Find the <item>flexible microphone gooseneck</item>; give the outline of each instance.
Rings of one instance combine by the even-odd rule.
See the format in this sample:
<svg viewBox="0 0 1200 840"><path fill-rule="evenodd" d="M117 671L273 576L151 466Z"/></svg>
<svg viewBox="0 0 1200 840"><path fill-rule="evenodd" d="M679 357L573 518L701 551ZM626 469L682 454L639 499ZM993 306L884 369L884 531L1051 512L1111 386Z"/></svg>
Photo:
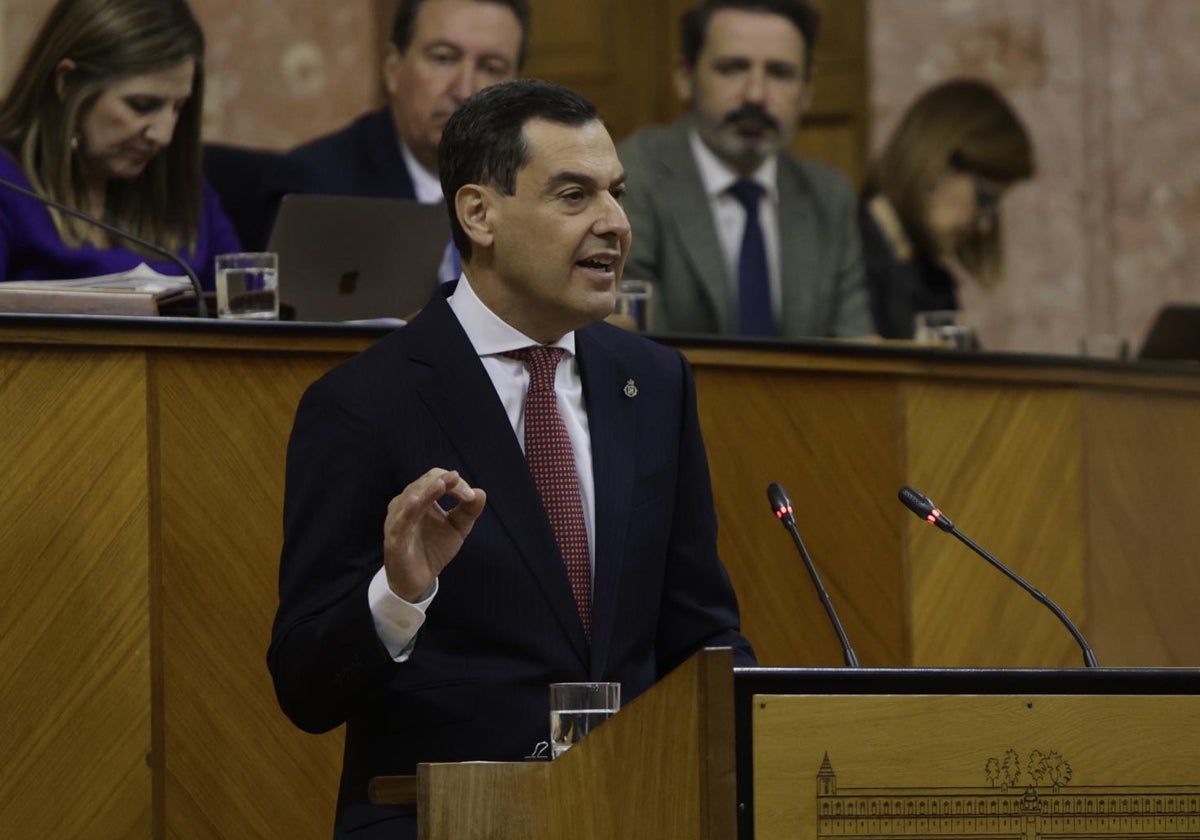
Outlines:
<svg viewBox="0 0 1200 840"><path fill-rule="evenodd" d="M951 534L966 545L1013 581L1051 611L1070 632L1082 651L1085 666L1094 668L1099 666L1092 650L1080 632L1063 611L1048 597L959 531L948 517L926 496L910 486L905 486L898 493L900 501L918 516L941 530Z"/></svg>
<svg viewBox="0 0 1200 840"><path fill-rule="evenodd" d="M202 318L208 318L208 310L201 284L193 269L179 257L162 247L113 226L95 217L37 193L5 179L0 179L0 186L32 199L97 227L113 235L134 243L165 258L180 267L189 280L195 293L197 302L197 315Z"/></svg>
<svg viewBox="0 0 1200 840"><path fill-rule="evenodd" d="M798 550L823 606L833 626L842 647L845 663L849 667L859 667L858 659L847 637L840 621L797 529L791 501L781 484L774 482L767 487L768 497L773 511L790 534Z"/></svg>

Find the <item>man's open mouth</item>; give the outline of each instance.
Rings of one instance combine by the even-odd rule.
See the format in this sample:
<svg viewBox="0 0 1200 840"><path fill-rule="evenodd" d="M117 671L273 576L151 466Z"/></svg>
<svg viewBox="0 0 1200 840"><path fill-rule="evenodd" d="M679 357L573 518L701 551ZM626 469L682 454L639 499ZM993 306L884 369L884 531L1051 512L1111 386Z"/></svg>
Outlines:
<svg viewBox="0 0 1200 840"><path fill-rule="evenodd" d="M578 261L577 265L592 270L611 271L615 262L615 258L589 258Z"/></svg>

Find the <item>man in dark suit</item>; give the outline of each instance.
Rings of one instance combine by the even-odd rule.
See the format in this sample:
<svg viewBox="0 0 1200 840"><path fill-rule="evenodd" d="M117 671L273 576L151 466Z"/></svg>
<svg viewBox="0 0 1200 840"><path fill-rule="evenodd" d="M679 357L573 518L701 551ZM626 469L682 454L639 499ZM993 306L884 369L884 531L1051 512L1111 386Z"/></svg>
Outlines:
<svg viewBox="0 0 1200 840"><path fill-rule="evenodd" d="M303 729L319 733L347 723L336 836L414 837L411 813L367 805L367 782L375 774L411 773L420 761L517 760L548 736L549 682L615 680L626 703L703 646L732 645L742 665L755 660L740 630L736 599L716 549L715 513L690 369L679 353L602 322L612 311L631 233L621 202L625 178L611 139L590 103L564 88L531 79L494 86L465 102L445 127L439 161L454 237L464 261L463 279L445 286L411 323L315 382L300 402L288 454L279 604L268 660L282 708Z"/></svg>
<svg viewBox="0 0 1200 840"><path fill-rule="evenodd" d="M445 122L466 97L489 85L515 78L525 61L530 19L528 0L400 0L382 72L389 103L384 108L364 114L344 128L295 148L275 164L265 178L268 203L274 208L287 192L415 199L428 204L442 201L437 171L437 148ZM458 277L451 259L444 265L443 280Z"/></svg>
<svg viewBox="0 0 1200 840"><path fill-rule="evenodd" d="M636 237L627 268L628 277L653 281L657 292L655 315L658 329L674 332L793 337L853 337L873 333L863 271L856 199L846 177L827 166L790 155L786 150L811 99L812 54L818 29L818 13L804 0L705 0L683 16L682 55L674 80L691 113L670 126L641 129L622 142L618 151L630 178L626 207Z"/></svg>

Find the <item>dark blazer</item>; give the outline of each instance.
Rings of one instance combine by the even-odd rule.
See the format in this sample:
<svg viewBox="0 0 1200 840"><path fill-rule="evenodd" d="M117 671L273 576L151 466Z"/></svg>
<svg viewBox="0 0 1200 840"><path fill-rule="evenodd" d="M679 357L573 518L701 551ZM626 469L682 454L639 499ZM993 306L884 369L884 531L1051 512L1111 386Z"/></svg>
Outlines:
<svg viewBox="0 0 1200 840"><path fill-rule="evenodd" d="M417 319L313 383L300 403L288 451L279 605L268 658L281 707L299 726L317 733L347 723L337 834L362 828L354 837L397 836L405 817L366 804L367 781L376 774L413 773L417 761L515 760L548 738L548 684L557 680L620 680L625 703L706 645L733 645L740 663L753 663L753 651L740 633L735 595L716 551L716 520L690 370L679 353L603 323L576 332L593 455L596 514L593 638L586 641L561 557L524 457L490 379L443 296L437 295ZM460 471L472 485L488 491L487 505L461 551L439 577L439 589L407 663L393 663L376 634L366 598L369 581L381 565L382 528L389 499L434 465Z"/></svg>
<svg viewBox="0 0 1200 840"><path fill-rule="evenodd" d="M216 143L204 143L202 150L203 172L216 192L244 250L249 251L261 251L266 249L277 202L267 202L264 188L264 179L280 165L283 154L269 150Z"/></svg>
<svg viewBox="0 0 1200 840"><path fill-rule="evenodd" d="M690 119L684 118L669 126L648 127L632 134L617 147L628 176L624 205L633 229L633 240L625 276L653 281L659 296L655 308L656 329L664 332L738 334L736 306L710 204L689 141ZM781 337L850 337L871 334L873 328L864 281L856 198L846 178L828 166L782 153L777 156L781 287Z"/></svg>
<svg viewBox="0 0 1200 840"><path fill-rule="evenodd" d="M415 188L401 153L393 119L389 110L385 108L362 115L344 128L293 149L273 165L264 178L267 191L275 207L285 193L298 193L415 199Z"/></svg>
<svg viewBox="0 0 1200 840"><path fill-rule="evenodd" d="M899 260L869 209L871 196L867 195L861 203L860 217L867 284L877 333L884 338L912 339L914 335L914 319L917 312L958 309L957 284L950 271L920 254L907 261Z"/></svg>

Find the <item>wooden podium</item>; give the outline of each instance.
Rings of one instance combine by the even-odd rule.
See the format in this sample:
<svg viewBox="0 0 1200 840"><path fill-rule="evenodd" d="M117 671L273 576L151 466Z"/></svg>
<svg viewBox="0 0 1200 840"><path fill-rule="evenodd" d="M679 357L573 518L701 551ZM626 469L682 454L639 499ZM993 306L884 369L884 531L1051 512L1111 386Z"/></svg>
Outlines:
<svg viewBox="0 0 1200 840"><path fill-rule="evenodd" d="M444 763L419 765L417 779L418 821L422 840L502 838L596 840L643 837L664 840L728 840L736 835L737 795L734 748L734 688L731 650L714 648L698 654L554 761L531 761L516 763ZM411 802L403 777L378 777L372 781L371 799L378 804L406 804Z"/></svg>
<svg viewBox="0 0 1200 840"><path fill-rule="evenodd" d="M263 661L277 596L286 443L300 394L317 376L387 334L380 328L321 324L0 315L0 668L0 741L9 760L0 774L0 837L20 839L64 836L328 838L344 745L340 730L317 738L299 731L281 714ZM1048 612L957 543L903 510L894 493L907 482L932 495L967 533L1058 601L1087 636L1104 665L1200 667L1195 605L1200 594L1195 476L1200 475L1200 366L931 351L896 345L678 341L696 373L700 415L713 477L722 555L739 596L744 630L765 665L834 665L842 656L788 538L769 511L764 490L769 481L784 481L802 518L802 532L862 661L873 666L1056 667L1080 662L1070 638Z"/></svg>
<svg viewBox="0 0 1200 840"><path fill-rule="evenodd" d="M1192 670L734 669L729 649L702 651L554 762L429 764L418 766L416 792L421 840L516 840L652 838L656 840L781 840L785 838L1008 837L1182 837L1200 833L1200 672ZM372 799L381 805L412 802L411 777L380 777L372 782Z"/></svg>

